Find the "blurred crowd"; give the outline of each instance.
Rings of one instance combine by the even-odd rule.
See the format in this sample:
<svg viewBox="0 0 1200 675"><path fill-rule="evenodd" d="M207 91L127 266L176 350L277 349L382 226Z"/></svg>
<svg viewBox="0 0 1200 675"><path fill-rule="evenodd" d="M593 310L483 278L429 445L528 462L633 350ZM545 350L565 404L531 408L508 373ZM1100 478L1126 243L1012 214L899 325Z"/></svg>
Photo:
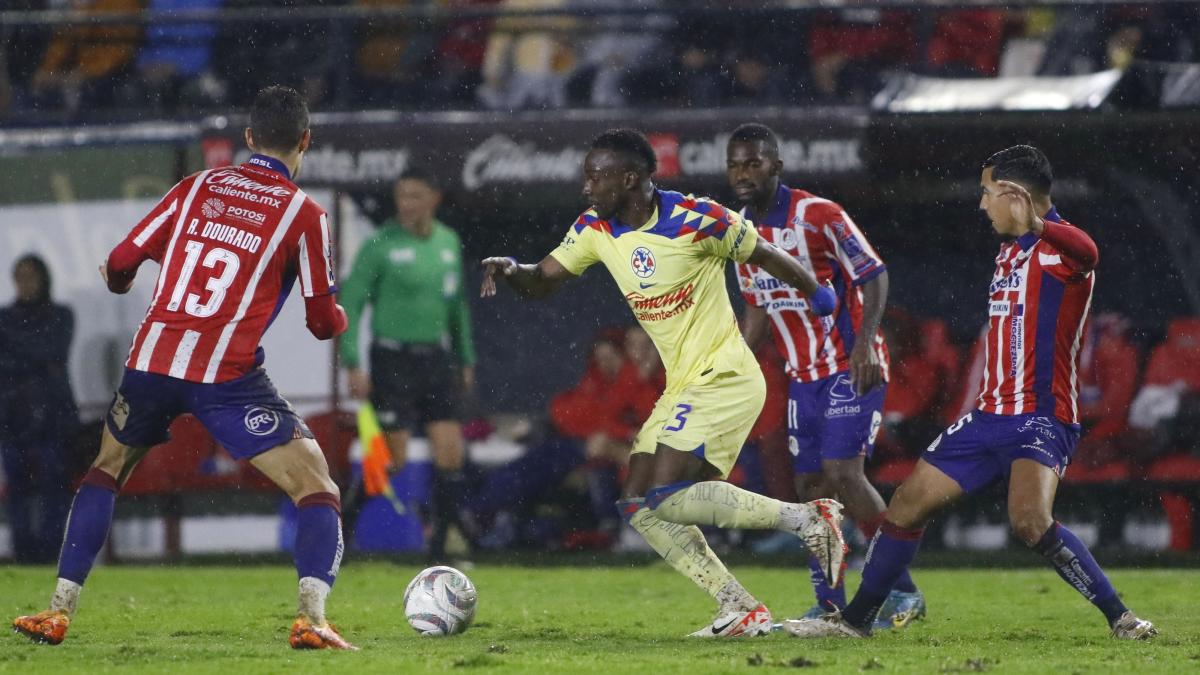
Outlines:
<svg viewBox="0 0 1200 675"><path fill-rule="evenodd" d="M76 10L85 20L66 23L15 23L0 26L0 121L17 124L198 115L244 105L249 95L268 83L290 84L305 93L313 109L491 109L861 103L871 98L891 72L911 72L950 77L989 77L1078 74L1128 66L1133 60L1196 61L1200 50L1200 9L1190 3L1057 5L1053 7L949 9L915 2L909 7L790 10L765 2L688 2L684 0L612 0L603 7L626 7L629 13L595 12L593 4L576 0L34 0L8 0L4 11ZM205 12L226 11L224 20L160 20L184 11L206 17ZM151 12L138 23L103 21L105 14ZM458 15L480 9L500 11L499 15Z"/></svg>

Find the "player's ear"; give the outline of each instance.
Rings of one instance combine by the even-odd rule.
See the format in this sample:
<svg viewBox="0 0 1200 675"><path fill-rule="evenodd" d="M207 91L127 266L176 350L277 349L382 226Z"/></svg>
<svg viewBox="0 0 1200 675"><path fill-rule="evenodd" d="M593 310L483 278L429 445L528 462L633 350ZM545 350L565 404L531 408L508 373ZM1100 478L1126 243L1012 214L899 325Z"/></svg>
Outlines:
<svg viewBox="0 0 1200 675"><path fill-rule="evenodd" d="M309 148L311 144L311 129L306 129L301 136L298 147L298 152L306 152Z"/></svg>
<svg viewBox="0 0 1200 675"><path fill-rule="evenodd" d="M257 152L257 148L254 142L253 135L250 127L246 127L244 131L244 140L247 147L253 152Z"/></svg>
<svg viewBox="0 0 1200 675"><path fill-rule="evenodd" d="M778 176L782 174L783 163L782 160L777 158L772 163L772 176Z"/></svg>

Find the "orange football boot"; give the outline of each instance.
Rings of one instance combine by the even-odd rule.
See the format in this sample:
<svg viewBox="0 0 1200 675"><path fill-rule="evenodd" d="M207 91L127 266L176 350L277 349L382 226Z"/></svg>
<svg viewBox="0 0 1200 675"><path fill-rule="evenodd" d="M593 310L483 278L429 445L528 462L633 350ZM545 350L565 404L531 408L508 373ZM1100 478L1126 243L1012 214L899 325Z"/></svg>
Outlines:
<svg viewBox="0 0 1200 675"><path fill-rule="evenodd" d="M35 642L58 646L65 638L70 622L70 617L63 611L47 610L31 616L21 616L14 619L12 623L14 631L26 636Z"/></svg>
<svg viewBox="0 0 1200 675"><path fill-rule="evenodd" d="M291 627L289 642L293 649L332 649L357 651L359 648L351 644L342 637L335 626L327 622L322 624L314 624L307 616L299 615Z"/></svg>

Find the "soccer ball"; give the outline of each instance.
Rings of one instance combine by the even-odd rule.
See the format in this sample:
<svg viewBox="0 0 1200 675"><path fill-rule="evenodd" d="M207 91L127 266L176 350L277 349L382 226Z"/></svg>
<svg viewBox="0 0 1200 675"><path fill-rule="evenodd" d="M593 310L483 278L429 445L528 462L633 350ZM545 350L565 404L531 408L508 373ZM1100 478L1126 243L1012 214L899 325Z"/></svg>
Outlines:
<svg viewBox="0 0 1200 675"><path fill-rule="evenodd" d="M436 566L420 571L408 585L404 594L404 605L407 621L413 629L425 636L447 636L464 632L474 618L477 601L477 591L467 576L458 570L447 566Z"/></svg>

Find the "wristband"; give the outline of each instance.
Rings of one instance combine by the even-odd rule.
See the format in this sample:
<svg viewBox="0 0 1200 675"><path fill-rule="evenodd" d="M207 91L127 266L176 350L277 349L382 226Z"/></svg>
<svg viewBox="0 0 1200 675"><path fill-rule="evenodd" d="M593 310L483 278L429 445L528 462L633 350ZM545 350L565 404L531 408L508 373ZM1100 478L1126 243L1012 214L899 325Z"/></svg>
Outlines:
<svg viewBox="0 0 1200 675"><path fill-rule="evenodd" d="M827 316L833 313L837 305L838 299L836 293L828 286L822 284L810 298L810 303L815 313L820 316Z"/></svg>

